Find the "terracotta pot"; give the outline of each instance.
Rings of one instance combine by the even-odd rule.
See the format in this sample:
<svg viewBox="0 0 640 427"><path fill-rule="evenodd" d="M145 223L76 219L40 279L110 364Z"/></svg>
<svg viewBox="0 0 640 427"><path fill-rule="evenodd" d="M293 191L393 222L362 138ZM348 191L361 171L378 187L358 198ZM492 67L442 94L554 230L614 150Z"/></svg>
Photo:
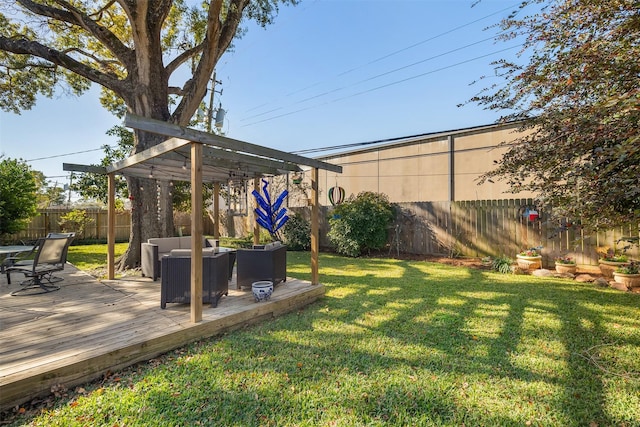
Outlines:
<svg viewBox="0 0 640 427"><path fill-rule="evenodd" d="M526 271L531 270L542 269L542 256L529 256L517 255L516 257L519 268Z"/></svg>
<svg viewBox="0 0 640 427"><path fill-rule="evenodd" d="M640 287L640 274L629 274L614 272L613 277L616 282L624 285L630 290L633 288Z"/></svg>
<svg viewBox="0 0 640 427"><path fill-rule="evenodd" d="M604 277L609 279L613 278L613 274L617 268L630 264L627 262L617 262L600 260L599 265L601 272Z"/></svg>
<svg viewBox="0 0 640 427"><path fill-rule="evenodd" d="M566 274L564 273L576 274L577 269L577 265L575 264L568 264L556 263L555 266L556 271L559 273Z"/></svg>

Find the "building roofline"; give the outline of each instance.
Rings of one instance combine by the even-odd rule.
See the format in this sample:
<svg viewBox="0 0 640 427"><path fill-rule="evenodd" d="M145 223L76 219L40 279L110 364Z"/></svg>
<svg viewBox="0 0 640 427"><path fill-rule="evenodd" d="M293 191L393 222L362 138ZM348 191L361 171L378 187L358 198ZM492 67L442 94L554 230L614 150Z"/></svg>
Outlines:
<svg viewBox="0 0 640 427"><path fill-rule="evenodd" d="M425 142L431 140L437 140L451 136L459 136L476 132L499 128L512 128L522 123L522 120L516 120L507 122L485 125L481 125L470 127L413 135L409 136L389 138L340 146L334 148L353 146L364 147L350 150L336 152L321 156L315 158L324 160L356 154L364 153L392 147L396 147L413 144L419 142ZM327 148L329 151L332 147Z"/></svg>

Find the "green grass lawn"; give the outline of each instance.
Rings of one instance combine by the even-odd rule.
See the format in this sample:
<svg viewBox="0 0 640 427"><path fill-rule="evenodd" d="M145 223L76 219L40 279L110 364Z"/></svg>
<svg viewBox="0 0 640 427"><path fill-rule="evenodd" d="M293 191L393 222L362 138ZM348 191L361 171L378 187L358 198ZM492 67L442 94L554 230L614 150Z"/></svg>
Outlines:
<svg viewBox="0 0 640 427"><path fill-rule="evenodd" d="M107 257L107 245L79 245L75 246L69 246L68 261L79 269L84 270L93 270L105 266ZM122 255L126 250L128 246L128 243L117 243L114 250L116 258Z"/></svg>
<svg viewBox="0 0 640 427"><path fill-rule="evenodd" d="M351 259L323 253L320 258L320 276L327 289L326 297L302 310L172 352L154 360L111 375L107 380L70 390L69 396L57 399L53 407L38 414L26 413L15 420L15 425L54 426L495 426L640 426L640 296L567 280L510 275L423 262L385 259ZM288 275L310 280L309 253L288 252Z"/></svg>

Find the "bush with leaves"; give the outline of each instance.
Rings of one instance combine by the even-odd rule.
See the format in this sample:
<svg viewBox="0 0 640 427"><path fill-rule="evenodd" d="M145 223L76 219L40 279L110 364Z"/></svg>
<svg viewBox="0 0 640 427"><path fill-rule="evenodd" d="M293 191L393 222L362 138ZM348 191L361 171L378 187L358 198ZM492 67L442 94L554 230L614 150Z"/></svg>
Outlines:
<svg viewBox="0 0 640 427"><path fill-rule="evenodd" d="M75 209L60 217L59 223L61 226L63 232L75 232L77 236L84 237L84 234L88 225L95 221L93 219L88 217L86 210Z"/></svg>
<svg viewBox="0 0 640 427"><path fill-rule="evenodd" d="M352 196L334 209L333 215L329 220L330 229L328 237L338 253L348 256L356 257L367 251L382 249L387 242L387 229L394 217L394 212L386 194L372 192L361 192L356 197Z"/></svg>
<svg viewBox="0 0 640 427"><path fill-rule="evenodd" d="M12 234L14 234L26 228L31 217L36 216L37 200L36 196L37 186L33 171L24 161L14 159L4 158L0 154L0 240L3 240Z"/></svg>
<svg viewBox="0 0 640 427"><path fill-rule="evenodd" d="M289 249L298 251L309 250L311 245L311 225L304 217L297 215L292 215L283 228L283 233L284 241Z"/></svg>

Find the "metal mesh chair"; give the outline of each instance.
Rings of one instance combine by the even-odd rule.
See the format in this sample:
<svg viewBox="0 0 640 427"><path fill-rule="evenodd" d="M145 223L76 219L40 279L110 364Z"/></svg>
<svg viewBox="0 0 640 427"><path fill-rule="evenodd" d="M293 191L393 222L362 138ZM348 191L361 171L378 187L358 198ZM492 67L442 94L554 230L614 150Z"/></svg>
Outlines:
<svg viewBox="0 0 640 427"><path fill-rule="evenodd" d="M18 272L29 278L21 283L21 289L10 293L14 296L19 295L31 295L55 291L61 288L53 283L63 279L52 275L53 273L62 271L66 262L68 250L70 244L73 237L48 237L37 240L34 259L15 262L6 269L8 275L13 272Z"/></svg>

